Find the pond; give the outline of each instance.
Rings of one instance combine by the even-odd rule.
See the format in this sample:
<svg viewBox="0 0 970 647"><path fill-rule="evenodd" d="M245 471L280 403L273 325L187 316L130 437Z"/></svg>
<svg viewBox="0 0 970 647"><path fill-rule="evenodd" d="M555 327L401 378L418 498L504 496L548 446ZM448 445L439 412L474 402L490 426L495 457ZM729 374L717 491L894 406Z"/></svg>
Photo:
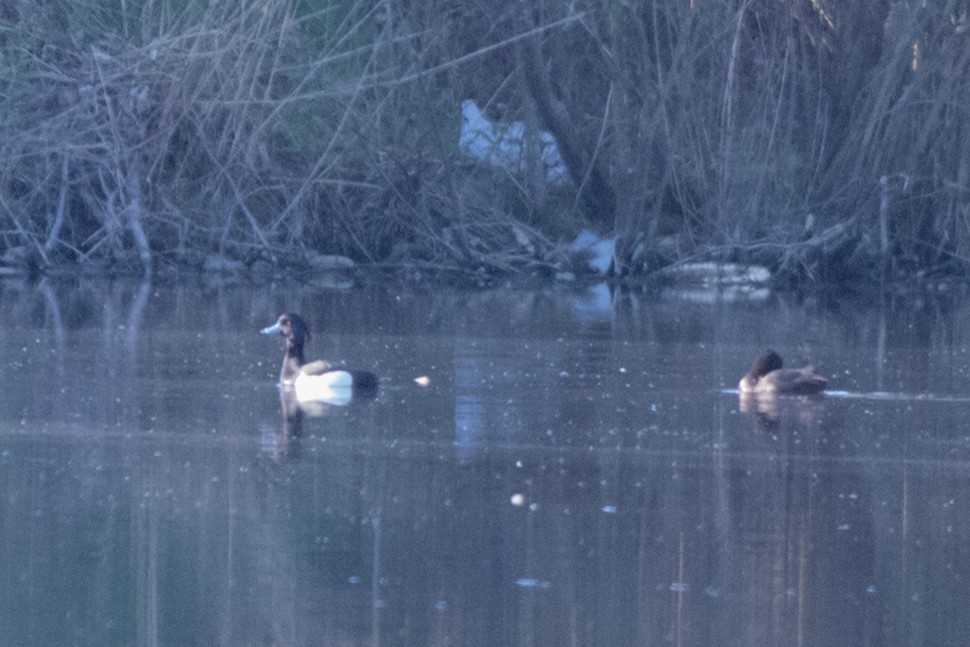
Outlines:
<svg viewBox="0 0 970 647"><path fill-rule="evenodd" d="M963 645L970 629L970 344L967 301L957 297L865 304L771 296L752 301L611 293L602 285L466 291L399 283L336 290L326 286L168 285L79 281L68 284L0 282L0 642L9 645L887 645ZM314 329L307 353L380 374L378 396L346 406L323 405L297 418L283 416L278 382L283 340L256 334L284 311L299 311ZM771 345L794 363L811 359L833 391L820 399L783 398L764 407L742 407L735 388L757 352Z"/></svg>

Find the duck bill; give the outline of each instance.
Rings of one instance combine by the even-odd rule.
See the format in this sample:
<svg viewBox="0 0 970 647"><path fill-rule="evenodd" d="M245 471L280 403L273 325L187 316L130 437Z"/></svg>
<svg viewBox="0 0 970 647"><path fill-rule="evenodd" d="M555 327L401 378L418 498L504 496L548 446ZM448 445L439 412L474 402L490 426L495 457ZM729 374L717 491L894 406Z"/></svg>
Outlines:
<svg viewBox="0 0 970 647"><path fill-rule="evenodd" d="M260 332L261 335L273 335L280 334L281 330L279 323L270 326L262 329Z"/></svg>

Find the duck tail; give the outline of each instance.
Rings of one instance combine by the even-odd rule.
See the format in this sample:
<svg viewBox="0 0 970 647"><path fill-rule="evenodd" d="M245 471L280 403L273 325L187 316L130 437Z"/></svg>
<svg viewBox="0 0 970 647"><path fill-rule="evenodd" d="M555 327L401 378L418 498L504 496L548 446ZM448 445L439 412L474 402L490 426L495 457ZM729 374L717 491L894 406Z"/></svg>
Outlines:
<svg viewBox="0 0 970 647"><path fill-rule="evenodd" d="M356 395L364 397L373 397L377 392L379 384L378 377L373 373L368 371L354 370L349 371L352 377L352 387Z"/></svg>

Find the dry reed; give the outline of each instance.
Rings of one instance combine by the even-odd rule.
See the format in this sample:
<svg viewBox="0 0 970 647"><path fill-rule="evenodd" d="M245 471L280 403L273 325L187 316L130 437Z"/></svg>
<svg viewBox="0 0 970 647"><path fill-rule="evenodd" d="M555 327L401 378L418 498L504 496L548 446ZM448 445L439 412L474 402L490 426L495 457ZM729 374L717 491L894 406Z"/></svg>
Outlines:
<svg viewBox="0 0 970 647"><path fill-rule="evenodd" d="M918 8L899 2L838 6L801 0L714 3L437 0L417 5L346 0L271 3L231 0L141 0L108 10L93 2L54 3L42 10L16 0L0 0L0 255L39 268L68 263L149 272L165 266L199 266L212 255L249 264L301 264L319 254L340 254L365 263L459 269L475 273L550 271L567 267L560 244L585 223L626 240L619 256L625 272L645 272L686 257L761 261L793 279L837 280L870 274L876 265L893 272L965 272L970 258L970 137L965 133L970 71L967 17L947 4ZM557 189L466 158L457 150L459 102L470 96L496 120L537 120L556 138L572 183Z"/></svg>

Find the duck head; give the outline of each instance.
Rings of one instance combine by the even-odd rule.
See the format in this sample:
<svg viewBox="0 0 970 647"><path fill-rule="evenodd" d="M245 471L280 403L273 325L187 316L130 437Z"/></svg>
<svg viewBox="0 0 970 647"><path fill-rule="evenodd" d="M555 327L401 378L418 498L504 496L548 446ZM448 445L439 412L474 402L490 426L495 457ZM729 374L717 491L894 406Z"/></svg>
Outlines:
<svg viewBox="0 0 970 647"><path fill-rule="evenodd" d="M772 349L767 349L764 353L756 359L748 375L755 381L768 374L783 367L783 361L780 355Z"/></svg>
<svg viewBox="0 0 970 647"><path fill-rule="evenodd" d="M310 338L309 328L306 323L297 313L283 313L278 319L276 323L261 330L260 335L282 335L285 341L285 354L280 377L282 384L290 383L298 375L300 368L304 363L304 345Z"/></svg>

